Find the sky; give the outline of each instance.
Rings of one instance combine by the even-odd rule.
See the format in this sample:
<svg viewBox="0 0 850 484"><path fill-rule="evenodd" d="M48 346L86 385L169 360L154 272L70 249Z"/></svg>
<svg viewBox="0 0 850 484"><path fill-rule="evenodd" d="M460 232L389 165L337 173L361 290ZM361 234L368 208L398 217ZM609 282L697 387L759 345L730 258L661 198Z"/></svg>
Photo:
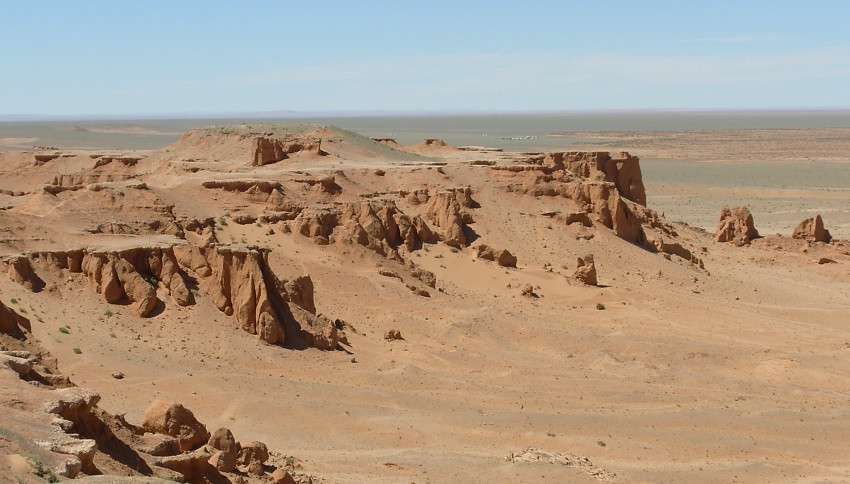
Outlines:
<svg viewBox="0 0 850 484"><path fill-rule="evenodd" d="M312 113L369 112L465 112L623 110L689 110L850 108L850 1L589 1L281 1L37 1L0 0L0 114L81 115L213 114L292 111Z"/></svg>

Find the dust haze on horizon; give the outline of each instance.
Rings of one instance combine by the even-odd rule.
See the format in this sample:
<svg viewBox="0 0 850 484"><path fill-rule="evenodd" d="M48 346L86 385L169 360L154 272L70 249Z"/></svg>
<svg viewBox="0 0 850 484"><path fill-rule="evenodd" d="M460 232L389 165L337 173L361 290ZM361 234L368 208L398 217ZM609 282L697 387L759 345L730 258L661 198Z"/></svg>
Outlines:
<svg viewBox="0 0 850 484"><path fill-rule="evenodd" d="M0 78L0 115L4 118L66 116L101 117L207 115L238 113L465 113L637 110L850 109L850 36L845 24L850 8L845 2L796 3L759 1L742 5L730 1L697 6L668 2L610 2L599 6L536 1L520 7L507 3L473 2L398 6L388 3L351 4L338 2L292 6L273 2L210 6L196 2L148 2L142 7L91 1L71 9L60 2L8 3L3 10L10 21L0 33L0 54L10 73Z"/></svg>

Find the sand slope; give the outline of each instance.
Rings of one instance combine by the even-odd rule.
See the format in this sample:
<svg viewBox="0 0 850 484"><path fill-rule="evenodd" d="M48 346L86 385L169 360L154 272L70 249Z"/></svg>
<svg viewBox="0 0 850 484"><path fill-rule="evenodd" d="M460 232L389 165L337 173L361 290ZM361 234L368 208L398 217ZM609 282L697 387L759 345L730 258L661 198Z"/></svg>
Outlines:
<svg viewBox="0 0 850 484"><path fill-rule="evenodd" d="M0 277L2 302L32 319L31 333L75 384L100 393L100 408L136 423L154 398L181 402L211 428L225 426L296 459L299 472L327 482L593 482L844 481L850 479L848 405L850 386L850 248L838 239L829 245L781 237L763 238L743 247L713 242L711 233L666 219L646 207L625 198L605 170L580 177L546 154L464 150L438 145L392 146L327 126L252 126L196 131L165 149L136 153L60 150L60 156L40 163L31 151L2 153L0 248L8 274ZM278 290L267 274L288 282L309 274L317 316L302 313L291 294L282 301L304 327L330 320L339 331L339 344L329 351L290 337L275 345L264 343L200 285L192 305L177 305L170 287L156 286L157 309L140 318L128 298L109 304L84 274L51 263L57 251L105 251L185 245L243 250L268 249L264 290ZM303 151L261 166L252 165L252 138L302 136L320 141L321 152ZM578 256L593 254L600 285L587 287L573 278ZM16 257L27 258L44 285L35 293L9 268ZM516 268L475 257L481 243L516 255ZM402 339L385 340L388 330L399 330ZM521 294L531 284L533 297Z"/></svg>

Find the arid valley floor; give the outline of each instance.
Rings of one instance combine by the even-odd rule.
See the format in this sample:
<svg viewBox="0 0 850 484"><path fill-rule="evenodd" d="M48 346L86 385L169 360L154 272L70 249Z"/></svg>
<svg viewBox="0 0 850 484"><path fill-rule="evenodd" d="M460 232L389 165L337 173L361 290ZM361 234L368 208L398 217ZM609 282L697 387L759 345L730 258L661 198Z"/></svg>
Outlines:
<svg viewBox="0 0 850 484"><path fill-rule="evenodd" d="M193 130L156 147L112 149L101 139L76 143L73 130L53 138L34 131L0 137L0 407L0 482L40 482L52 475L89 482L126 482L103 475L209 482L845 482L850 480L850 237L850 129L683 132L553 133L545 141L559 149L513 151L502 146L452 146L435 139L408 145L328 126L251 124ZM761 237L753 237L743 211L732 211L717 239L715 228L724 205L748 206ZM798 223L819 215L832 236L827 242L812 222L794 233ZM129 136L157 136L145 128L119 127Z"/></svg>

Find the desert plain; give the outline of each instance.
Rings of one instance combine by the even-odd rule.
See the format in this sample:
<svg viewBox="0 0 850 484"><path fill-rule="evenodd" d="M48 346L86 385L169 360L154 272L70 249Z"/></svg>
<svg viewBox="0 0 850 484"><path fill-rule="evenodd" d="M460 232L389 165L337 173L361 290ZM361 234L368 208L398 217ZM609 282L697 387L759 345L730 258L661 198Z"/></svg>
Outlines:
<svg viewBox="0 0 850 484"><path fill-rule="evenodd" d="M843 128L685 131L553 132L520 147L491 137L464 144L432 138L415 142L318 124L249 123L181 130L129 124L50 128L17 125L0 135L0 310L3 348L0 429L0 475L11 483L75 477L82 482L119 482L161 478L190 482L843 482L850 480L850 222L850 131ZM188 408L206 430L187 418L172 429L157 429L155 411L173 402ZM723 207L749 206L750 220L741 210L718 222ZM227 428L242 451L220 443ZM818 214L831 237L815 229Z"/></svg>

